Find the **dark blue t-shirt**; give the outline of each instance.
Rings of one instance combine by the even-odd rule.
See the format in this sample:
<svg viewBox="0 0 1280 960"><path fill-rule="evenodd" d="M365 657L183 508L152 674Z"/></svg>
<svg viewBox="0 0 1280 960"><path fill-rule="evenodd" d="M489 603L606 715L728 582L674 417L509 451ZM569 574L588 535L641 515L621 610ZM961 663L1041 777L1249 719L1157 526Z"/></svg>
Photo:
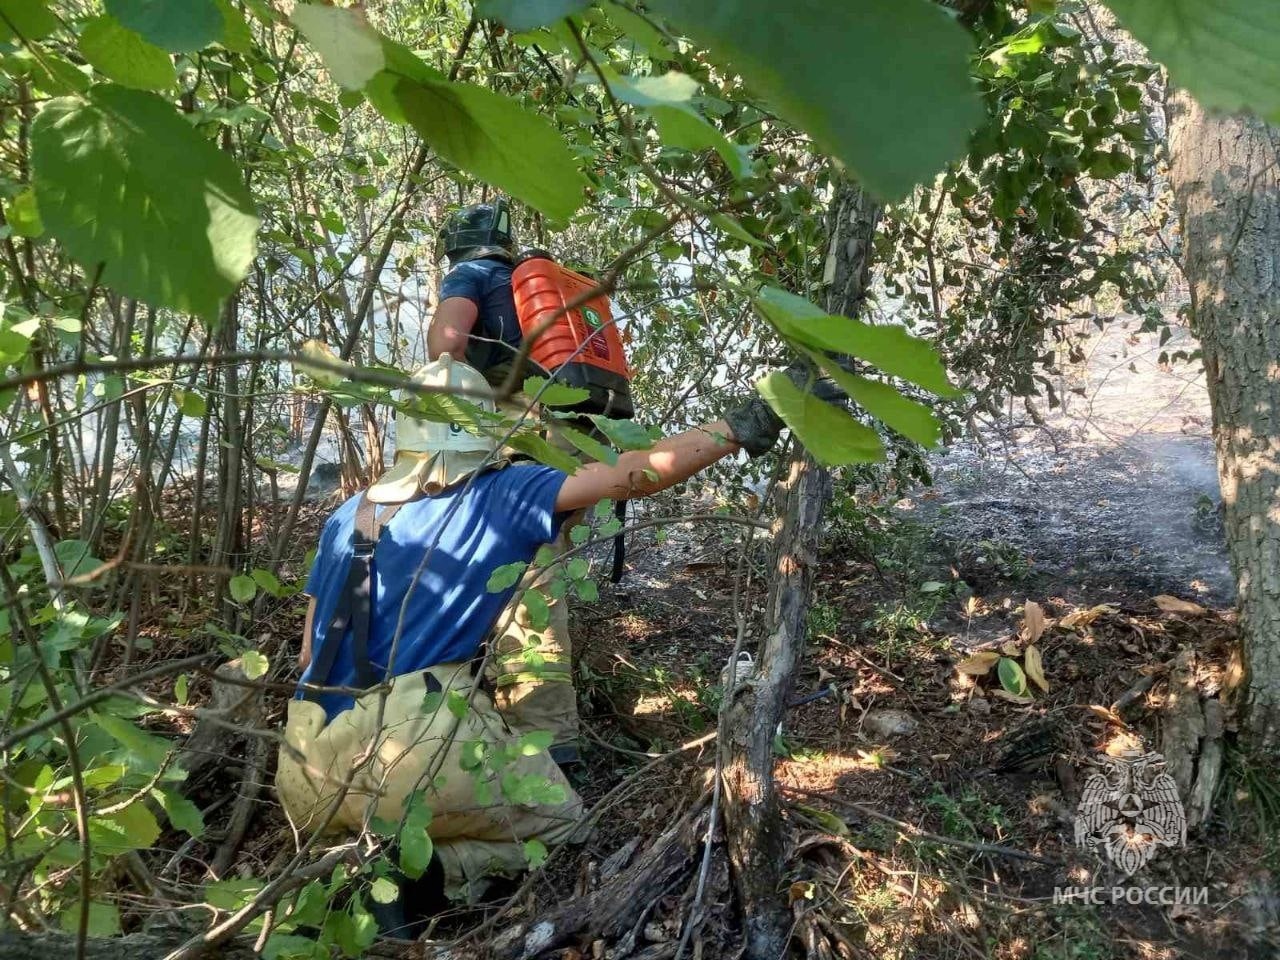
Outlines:
<svg viewBox="0 0 1280 960"><path fill-rule="evenodd" d="M404 504L381 532L374 559L373 609L368 650L375 674L380 680L387 673L387 664L405 596L409 596L391 675L411 674L437 664L472 660L517 587L494 593L487 590L488 578L500 565L532 560L540 546L556 538L563 516L553 508L567 474L541 465L521 463L477 475L470 485L460 484L434 496ZM329 676L314 676L318 654L346 583L359 494L342 505L326 522L305 592L317 599L311 639L313 658L302 678L306 682L335 686L354 686L356 677L349 628ZM330 719L354 703L350 695L324 694L319 701Z"/></svg>
<svg viewBox="0 0 1280 960"><path fill-rule="evenodd" d="M519 349L521 334L511 285L512 265L500 259L486 258L463 262L452 268L441 283L440 301L456 296L470 300L478 307L478 316L466 349L466 362L483 373L511 359Z"/></svg>

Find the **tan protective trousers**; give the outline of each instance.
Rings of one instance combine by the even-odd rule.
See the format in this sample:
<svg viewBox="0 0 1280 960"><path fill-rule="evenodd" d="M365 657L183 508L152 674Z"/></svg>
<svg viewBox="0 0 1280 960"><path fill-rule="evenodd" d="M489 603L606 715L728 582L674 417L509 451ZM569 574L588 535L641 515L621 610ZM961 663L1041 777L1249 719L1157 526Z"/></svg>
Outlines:
<svg viewBox="0 0 1280 960"><path fill-rule="evenodd" d="M542 571L535 568L527 573L511 603L499 619L495 654L489 673L494 685L494 701L497 708L510 723L527 729L546 730L553 734L553 746L576 743L579 731L579 717L572 671L572 650L568 624L568 606L565 599L555 599L543 592L550 612L546 628L537 628L530 614L526 591ZM567 520L553 546L559 555L570 547L568 531L582 514L576 514ZM542 576L543 587L549 582L549 576Z"/></svg>
<svg viewBox="0 0 1280 960"><path fill-rule="evenodd" d="M504 722L483 690L474 690L468 664L444 664L429 669L443 689L471 702L460 719L449 708L450 698L457 707L457 697L429 697L425 673L396 677L388 694L370 692L328 723L319 704L298 700L289 701L285 733L286 747L280 752L276 784L283 807L299 829L316 829L336 803L325 832L359 830L374 817L398 823L412 794L419 790L433 814L428 831L444 869L447 895L458 900L482 893L486 876L517 874L528 865L524 842L535 839L549 846L569 840L583 812L581 801L545 750L523 755L519 737L530 728L514 729ZM542 802L514 802L509 794L527 793L531 783Z"/></svg>

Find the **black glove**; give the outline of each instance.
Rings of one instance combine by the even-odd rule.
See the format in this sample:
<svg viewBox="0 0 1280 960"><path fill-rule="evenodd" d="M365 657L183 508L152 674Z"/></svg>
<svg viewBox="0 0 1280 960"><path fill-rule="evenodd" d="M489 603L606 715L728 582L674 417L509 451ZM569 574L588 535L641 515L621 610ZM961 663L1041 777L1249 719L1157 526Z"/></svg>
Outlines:
<svg viewBox="0 0 1280 960"><path fill-rule="evenodd" d="M752 458L766 454L775 446L785 424L762 397L754 393L751 397L726 412L723 417L733 433L733 437ZM847 396L832 380L820 377L818 372L809 367L790 365L782 371L793 381L799 389L827 402L843 400Z"/></svg>

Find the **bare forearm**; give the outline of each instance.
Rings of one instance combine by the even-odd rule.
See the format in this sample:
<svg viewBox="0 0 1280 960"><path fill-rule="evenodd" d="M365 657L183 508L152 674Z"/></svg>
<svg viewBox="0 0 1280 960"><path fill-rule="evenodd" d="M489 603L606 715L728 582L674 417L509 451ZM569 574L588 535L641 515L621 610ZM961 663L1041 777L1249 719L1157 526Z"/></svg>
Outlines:
<svg viewBox="0 0 1280 960"><path fill-rule="evenodd" d="M623 499L647 496L668 488L686 479L739 449L725 421L716 421L664 439L648 450L624 452L612 469L617 475L610 484L606 496L613 499Z"/></svg>

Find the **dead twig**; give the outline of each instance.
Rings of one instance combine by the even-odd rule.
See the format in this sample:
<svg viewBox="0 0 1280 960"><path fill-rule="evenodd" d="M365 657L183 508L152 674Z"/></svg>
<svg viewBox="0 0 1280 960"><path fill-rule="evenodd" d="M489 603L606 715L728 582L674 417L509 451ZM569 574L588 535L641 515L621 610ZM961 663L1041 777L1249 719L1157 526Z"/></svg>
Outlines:
<svg viewBox="0 0 1280 960"><path fill-rule="evenodd" d="M914 825L890 816L863 804L792 786L783 786L784 791L810 798L822 800L835 806L853 811L863 816L878 820L895 826L914 839L924 840L971 851L976 853L1034 862L1046 865L1059 865L1061 861L1051 859L1003 845L967 841L928 832Z"/></svg>

